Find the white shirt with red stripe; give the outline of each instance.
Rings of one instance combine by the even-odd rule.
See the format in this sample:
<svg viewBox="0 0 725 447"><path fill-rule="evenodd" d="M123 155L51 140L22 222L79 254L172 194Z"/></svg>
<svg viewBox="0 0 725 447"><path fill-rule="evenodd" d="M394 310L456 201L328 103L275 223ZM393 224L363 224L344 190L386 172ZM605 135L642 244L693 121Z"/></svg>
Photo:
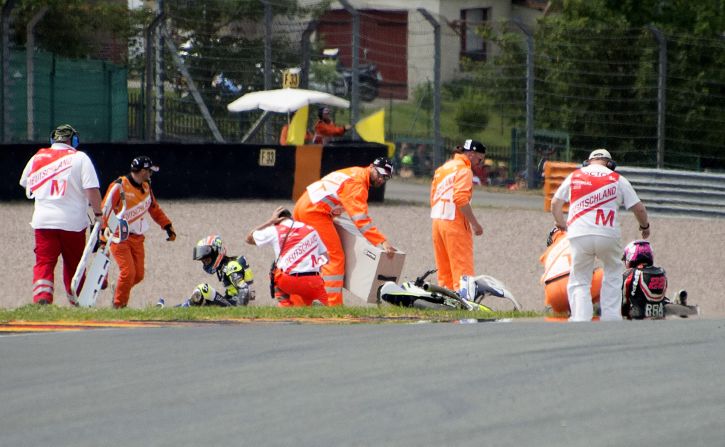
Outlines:
<svg viewBox="0 0 725 447"><path fill-rule="evenodd" d="M253 232L253 237L257 246L271 244L278 259L277 266L286 273L300 273L319 272L322 265L326 262L326 258L321 257L321 253L326 253L327 249L317 231L310 226L303 223L287 219L276 225L267 227Z"/></svg>
<svg viewBox="0 0 725 447"><path fill-rule="evenodd" d="M569 240L565 237L560 237L547 253L544 262L545 271L540 280L541 284L545 284L556 279L569 274L571 270L571 252Z"/></svg>
<svg viewBox="0 0 725 447"><path fill-rule="evenodd" d="M615 238L620 238L619 210L621 205L628 209L640 202L639 198L628 180L622 176L604 166L597 164L592 164L570 173L553 196L570 204L569 207L567 225L567 235L568 239L588 235L598 235Z"/></svg>
<svg viewBox="0 0 725 447"><path fill-rule="evenodd" d="M87 214L88 200L84 189L99 188L99 181L94 167L89 157L84 153L62 143L54 143L51 147L39 150L27 163L18 183L25 188L27 197L36 200L31 225L34 229L59 229L69 231L81 231L89 225Z"/></svg>

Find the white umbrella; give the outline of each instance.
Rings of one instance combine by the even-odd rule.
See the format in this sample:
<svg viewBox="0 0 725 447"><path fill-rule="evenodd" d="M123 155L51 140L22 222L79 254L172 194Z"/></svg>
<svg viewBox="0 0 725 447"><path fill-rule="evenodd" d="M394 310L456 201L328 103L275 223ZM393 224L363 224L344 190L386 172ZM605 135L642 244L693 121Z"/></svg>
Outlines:
<svg viewBox="0 0 725 447"><path fill-rule="evenodd" d="M267 111L281 113L291 113L309 104L323 104L340 108L349 108L349 101L327 93L311 90L292 88L279 89L253 92L246 94L227 105L228 112L239 112L257 109L261 109Z"/></svg>

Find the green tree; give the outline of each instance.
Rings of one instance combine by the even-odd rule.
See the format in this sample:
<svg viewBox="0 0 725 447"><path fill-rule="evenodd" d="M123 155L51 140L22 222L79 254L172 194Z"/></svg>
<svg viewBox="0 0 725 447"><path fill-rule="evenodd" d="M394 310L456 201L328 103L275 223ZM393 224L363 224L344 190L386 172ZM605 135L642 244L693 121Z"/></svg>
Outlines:
<svg viewBox="0 0 725 447"><path fill-rule="evenodd" d="M719 0L688 1L682 0L657 1L653 0L563 0L555 3L554 13L541 20L535 34L535 92L535 120L537 128L564 130L572 135L572 145L580 150L574 157L581 157L594 146L605 145L616 151L620 160L635 163L652 164L656 154L658 47L651 26L665 33L668 53L666 153L665 161L675 165L681 160L698 158L725 167L725 109L722 105L725 94L725 41L720 34L725 27L725 3ZM525 85L525 47L521 34L514 32L496 34L484 27L480 32L501 50L490 62L476 68L476 76L488 95L499 105L512 125L523 125Z"/></svg>
<svg viewBox="0 0 725 447"><path fill-rule="evenodd" d="M171 24L169 28L181 52L185 64L202 95L211 99L221 99L213 81L221 74L233 84L240 87L244 92L260 90L264 88L264 38L262 25L264 17L264 4L258 0L233 1L229 0L212 0L201 2L178 0L166 1L165 8ZM292 42L286 35L275 33L272 44L273 86L281 88L281 73L283 69L299 65L299 42ZM276 0L271 2L275 16L303 16L312 12L298 6L296 0ZM167 73L176 79L176 85L184 85L176 66L167 58ZM225 111L226 98L218 104L221 111Z"/></svg>
<svg viewBox="0 0 725 447"><path fill-rule="evenodd" d="M129 11L125 3L108 0L91 2L84 0L19 0L12 12L15 34L14 41L21 45L25 45L26 33L26 25L35 14L44 6L48 6L48 11L35 28L36 46L58 55L73 58L95 57L104 38L115 39L124 46L133 32L132 25L142 19L138 12Z"/></svg>

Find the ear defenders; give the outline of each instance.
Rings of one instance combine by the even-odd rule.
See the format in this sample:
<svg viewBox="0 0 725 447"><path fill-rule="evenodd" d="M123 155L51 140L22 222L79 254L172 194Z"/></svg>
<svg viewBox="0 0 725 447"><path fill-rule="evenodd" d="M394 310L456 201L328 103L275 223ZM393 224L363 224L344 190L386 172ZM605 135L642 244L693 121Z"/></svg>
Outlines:
<svg viewBox="0 0 725 447"><path fill-rule="evenodd" d="M608 160L606 164L607 168L613 171L616 170L617 164L612 160ZM590 160L584 160L582 163L582 167L585 167L591 165Z"/></svg>
<svg viewBox="0 0 725 447"><path fill-rule="evenodd" d="M79 145L79 136L77 132L73 128L71 139L69 145L76 149ZM54 140L53 135L55 132L55 128L50 134L49 141L50 139L50 145L55 144L56 141Z"/></svg>

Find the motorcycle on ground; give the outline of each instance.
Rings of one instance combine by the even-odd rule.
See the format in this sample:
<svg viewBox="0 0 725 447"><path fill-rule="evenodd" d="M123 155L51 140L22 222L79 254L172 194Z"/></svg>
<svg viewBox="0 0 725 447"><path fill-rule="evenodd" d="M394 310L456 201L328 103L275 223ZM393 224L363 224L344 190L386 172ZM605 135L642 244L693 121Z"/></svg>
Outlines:
<svg viewBox="0 0 725 447"><path fill-rule="evenodd" d="M487 275L480 275L475 277L476 291L474 300L465 299L456 292L432 283L425 279L437 270L433 269L426 272L412 281L403 282L399 285L391 281L385 282L378 290L378 301L403 307L412 307L422 309L479 311L486 312L494 312L490 307L481 303L485 298L490 297L500 298L511 307L513 311L521 311L522 308L514 296L499 280Z"/></svg>

